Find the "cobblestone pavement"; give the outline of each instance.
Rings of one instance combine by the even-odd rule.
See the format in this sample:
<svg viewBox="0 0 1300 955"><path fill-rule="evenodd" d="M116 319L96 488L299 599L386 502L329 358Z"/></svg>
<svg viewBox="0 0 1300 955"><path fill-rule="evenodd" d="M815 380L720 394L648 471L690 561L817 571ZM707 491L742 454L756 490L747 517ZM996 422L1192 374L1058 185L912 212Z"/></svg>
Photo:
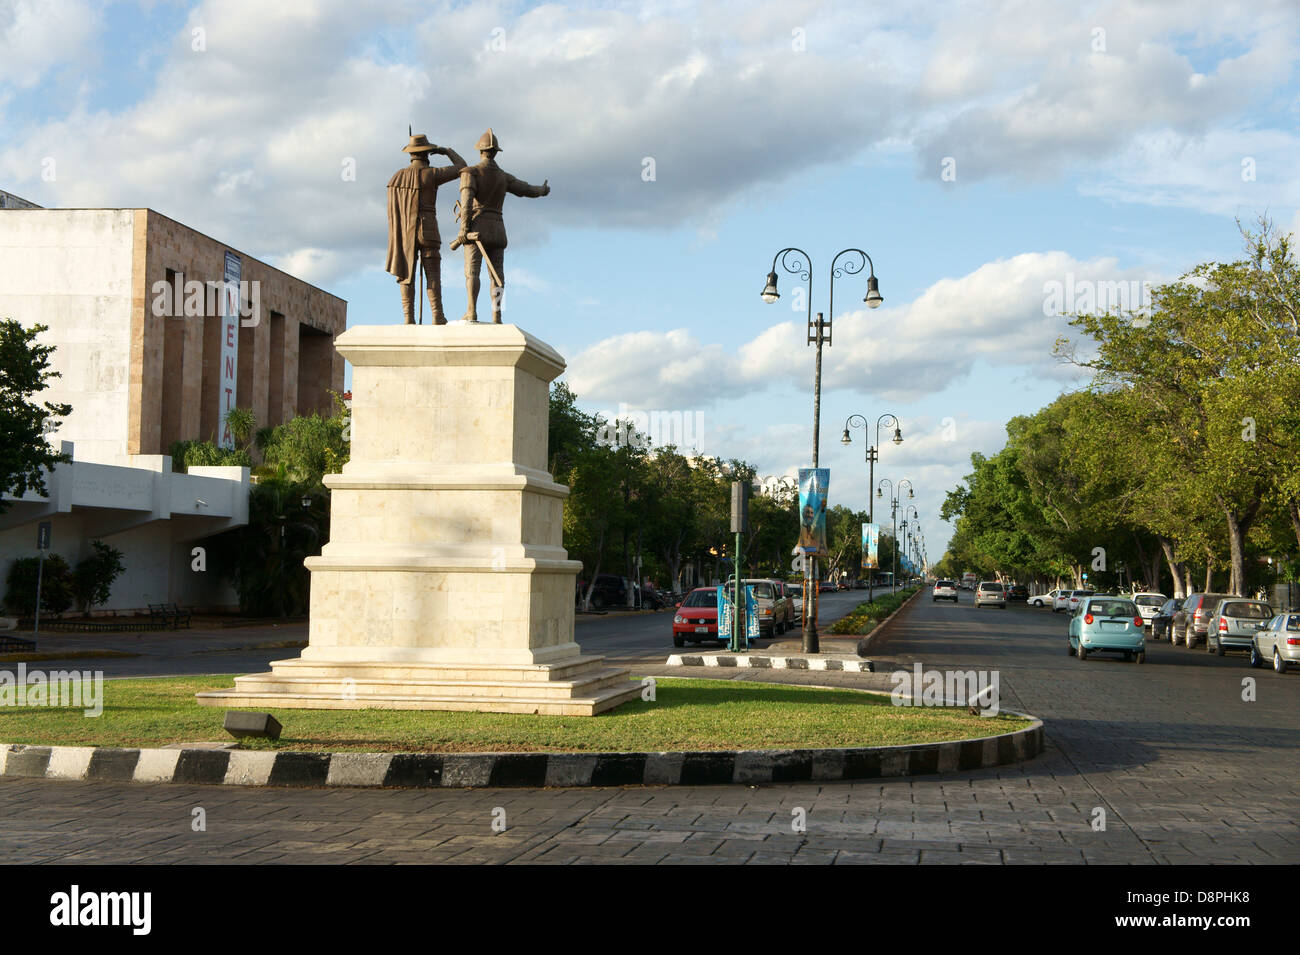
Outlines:
<svg viewBox="0 0 1300 955"><path fill-rule="evenodd" d="M1081 662L1065 654L1064 617L1025 607L977 611L969 604L935 606L922 597L901 617L876 662L881 671L922 661L926 668L997 669L1003 705L1046 718L1048 751L1022 766L923 778L856 783L564 790L295 790L101 784L0 779L0 862L548 863L601 862L626 863L1300 863L1300 760L1300 675L1249 669L1242 660L1156 644L1142 666L1100 657ZM874 674L785 673L782 679L824 684L893 687L888 671ZM708 672L710 676L771 680L771 671ZM1242 678L1255 677L1257 701L1242 702ZM196 808L206 815L206 832L191 830ZM1100 810L1105 812L1105 830L1093 829ZM674 672L646 664L635 672Z"/></svg>

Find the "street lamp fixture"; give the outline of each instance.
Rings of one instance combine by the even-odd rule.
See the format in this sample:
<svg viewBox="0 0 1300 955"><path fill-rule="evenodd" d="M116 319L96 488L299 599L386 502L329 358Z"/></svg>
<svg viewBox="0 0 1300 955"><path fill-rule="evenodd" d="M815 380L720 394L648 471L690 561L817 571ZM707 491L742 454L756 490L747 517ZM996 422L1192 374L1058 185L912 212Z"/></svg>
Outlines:
<svg viewBox="0 0 1300 955"><path fill-rule="evenodd" d="M761 294L762 300L766 303L770 304L775 302L780 298L777 286L777 275L775 271L768 272L768 274L765 286Z"/></svg>
<svg viewBox="0 0 1300 955"><path fill-rule="evenodd" d="M872 273L868 280L868 290L863 302L873 309L877 308L883 303L883 298L880 294L878 280Z"/></svg>

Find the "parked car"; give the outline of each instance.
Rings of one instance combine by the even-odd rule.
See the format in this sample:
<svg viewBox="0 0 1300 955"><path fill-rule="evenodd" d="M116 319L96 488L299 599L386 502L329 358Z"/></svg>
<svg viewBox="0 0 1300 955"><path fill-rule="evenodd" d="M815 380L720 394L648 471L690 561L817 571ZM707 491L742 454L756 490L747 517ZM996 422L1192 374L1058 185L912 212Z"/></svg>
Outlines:
<svg viewBox="0 0 1300 955"><path fill-rule="evenodd" d="M719 639L718 628L717 588L705 587L692 590L677 608L673 620L673 643L675 647L683 647L687 642L698 643Z"/></svg>
<svg viewBox="0 0 1300 955"><path fill-rule="evenodd" d="M1089 596L1081 598L1070 618L1067 647L1068 654L1085 661L1089 654L1099 652L1120 652L1126 661L1145 662L1145 623L1133 601L1124 598L1108 596Z"/></svg>
<svg viewBox="0 0 1300 955"><path fill-rule="evenodd" d="M1209 619L1219 601L1230 597L1233 595L1217 593L1193 593L1188 595L1175 619L1174 643L1181 641L1185 647L1193 648L1206 636Z"/></svg>
<svg viewBox="0 0 1300 955"><path fill-rule="evenodd" d="M1252 641L1249 660L1252 667L1260 667L1270 660L1274 671L1285 674L1291 665L1300 664L1300 613L1290 612L1276 615L1257 630Z"/></svg>
<svg viewBox="0 0 1300 955"><path fill-rule="evenodd" d="M783 634L792 627L795 618L793 601L786 597L780 581L765 579L745 579L744 584L753 589L760 622L760 631L765 637Z"/></svg>
<svg viewBox="0 0 1300 955"><path fill-rule="evenodd" d="M932 595L932 602L942 599L949 599L955 603L959 602L958 597L958 590L956 582L952 580L937 580L933 588Z"/></svg>
<svg viewBox="0 0 1300 955"><path fill-rule="evenodd" d="M1084 589L1080 590L1073 590L1065 592L1064 600L1058 599L1058 606L1068 613L1072 613L1079 607L1082 600L1087 597L1095 595L1095 591L1091 590Z"/></svg>
<svg viewBox="0 0 1300 955"><path fill-rule="evenodd" d="M616 575L606 574L598 574L595 579L595 584L591 596L591 608L596 611L610 607L625 607L628 603L627 597L628 589L635 586L630 580Z"/></svg>
<svg viewBox="0 0 1300 955"><path fill-rule="evenodd" d="M1025 585L1014 584L1007 589L1006 594L1008 600L1023 601L1027 601L1029 596L1028 589Z"/></svg>
<svg viewBox="0 0 1300 955"><path fill-rule="evenodd" d="M1255 600L1240 598L1230 598L1219 601L1207 623L1207 651L1224 657L1226 650L1250 650L1259 625L1273 619L1273 610L1268 604Z"/></svg>
<svg viewBox="0 0 1300 955"><path fill-rule="evenodd" d="M1172 627L1175 615L1181 607L1183 598L1170 598L1160 607L1151 619L1151 633L1152 639L1158 641L1172 638Z"/></svg>
<svg viewBox="0 0 1300 955"><path fill-rule="evenodd" d="M1132 595L1132 600L1149 628L1153 619L1160 608L1168 598L1164 594L1153 592L1139 592Z"/></svg>
<svg viewBox="0 0 1300 955"><path fill-rule="evenodd" d="M979 583L975 595L975 605L977 609L984 605L996 606L1002 609L1006 609L1006 592L1001 582L995 581L985 581Z"/></svg>
<svg viewBox="0 0 1300 955"><path fill-rule="evenodd" d="M1074 591L1070 589L1058 590L1052 604L1054 612L1069 611L1069 600Z"/></svg>
<svg viewBox="0 0 1300 955"><path fill-rule="evenodd" d="M1061 592L1055 589L1043 594L1034 595L1028 598L1028 605L1037 607L1054 606L1056 596Z"/></svg>

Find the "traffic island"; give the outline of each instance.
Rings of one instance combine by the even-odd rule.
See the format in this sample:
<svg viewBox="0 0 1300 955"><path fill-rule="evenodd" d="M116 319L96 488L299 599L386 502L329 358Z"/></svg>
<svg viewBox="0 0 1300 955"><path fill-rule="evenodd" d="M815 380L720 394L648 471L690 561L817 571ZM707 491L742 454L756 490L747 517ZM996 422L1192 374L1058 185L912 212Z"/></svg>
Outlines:
<svg viewBox="0 0 1300 955"><path fill-rule="evenodd" d="M962 707L896 707L885 694L859 690L747 682L670 679L636 683L642 695L618 709L594 718L430 711L282 711L283 735L219 750L183 741L219 739L223 712L193 705L194 691L223 677L115 681L99 719L84 719L79 711L29 707L0 710L0 738L17 741L0 745L0 776L98 781L283 786L452 787L671 785L857 780L979 769L1030 759L1043 749L1043 722L1033 717L1005 711L995 717L975 716Z"/></svg>

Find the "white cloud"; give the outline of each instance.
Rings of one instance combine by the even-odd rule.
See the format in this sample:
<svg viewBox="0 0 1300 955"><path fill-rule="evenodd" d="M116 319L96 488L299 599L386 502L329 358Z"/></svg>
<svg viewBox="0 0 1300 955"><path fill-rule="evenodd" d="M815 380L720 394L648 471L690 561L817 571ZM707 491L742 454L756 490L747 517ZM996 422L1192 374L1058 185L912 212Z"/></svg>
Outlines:
<svg viewBox="0 0 1300 955"><path fill-rule="evenodd" d="M865 391L889 400L910 401L960 385L981 362L1066 384L1081 381L1078 371L1062 364L1051 352L1057 338L1072 331L1056 305L1056 282L1063 311L1089 310L1117 293L1141 295L1141 284L1161 277L1119 266L1114 259L1077 260L1063 252L1027 253L985 264L964 277L940 279L911 302L836 316L833 343L823 354L823 390L843 389ZM678 408L713 400L737 398L780 384L807 385L815 350L805 342L804 322L786 321L771 327L737 351L731 345L704 342L691 330L641 331L608 337L581 350L569 364L568 381L586 401L622 402L641 407Z"/></svg>
<svg viewBox="0 0 1300 955"><path fill-rule="evenodd" d="M886 10L796 2L663 3L622 6L352 2L269 4L259 0L206 0L165 47L148 93L134 105L95 112L75 105L56 118L9 132L0 151L0 175L13 190L46 205L151 206L209 234L225 237L274 262L315 261L320 282L382 263L385 228L383 184L402 161L407 123L473 159L472 144L489 124L503 137L502 166L529 181L551 180L553 194L522 215L520 199L506 210L514 245L538 241L549 226L671 228L687 225L706 243L730 209L771 185L877 151L914 150L922 176L937 178L939 157L955 157L959 185L987 176L1044 177L1083 167L1087 189L1126 201L1185 201L1218 211L1252 193L1222 180L1239 145L1257 150L1294 197L1293 135L1265 129L1243 133L1246 111L1288 80L1300 14L1292 0L1262 0L1249 6L1215 0L1170 4L1032 5L1006 0L978 7L956 0L929 0ZM0 12L0 84L31 85L56 64L70 70L99 28L83 4L21 1ZM58 179L41 181L41 157L58 159ZM444 187L441 213L448 233L454 188ZM1092 30L1106 29L1106 52L1092 49ZM191 30L205 30L205 50L192 50ZM642 179L645 158L655 160L655 178ZM340 175L347 161L355 162L355 182ZM791 42L794 29L804 31L802 52Z"/></svg>
<svg viewBox="0 0 1300 955"><path fill-rule="evenodd" d="M64 64L75 62L86 56L90 42L98 33L99 13L93 6L80 0L11 0L0 5L0 86L11 83L20 88L33 87L50 71Z"/></svg>

